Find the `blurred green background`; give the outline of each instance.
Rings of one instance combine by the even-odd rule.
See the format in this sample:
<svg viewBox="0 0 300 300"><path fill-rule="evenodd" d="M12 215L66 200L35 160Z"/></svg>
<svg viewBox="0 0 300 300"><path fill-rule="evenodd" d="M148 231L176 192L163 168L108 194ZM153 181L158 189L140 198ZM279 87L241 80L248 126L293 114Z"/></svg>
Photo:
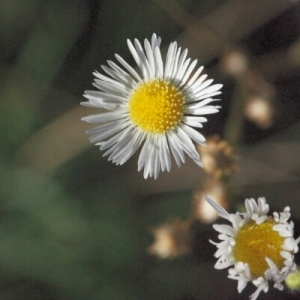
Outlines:
<svg viewBox="0 0 300 300"><path fill-rule="evenodd" d="M174 162L170 173L160 175L157 181L150 179L144 180L142 174L137 172L137 154L124 166L115 166L102 157L97 147L90 145L84 131L91 127L79 119L96 111L79 106L84 90L92 88L93 72L108 60L114 60L114 52L134 64L126 45L126 38L149 39L154 32L161 36L163 52L171 41L177 40L180 46L189 48L189 55L207 67L206 71L216 82L224 84L220 113L210 117L203 130L205 135L219 134L234 146L238 155L239 172L232 176L231 186L238 200L250 197L265 196L275 210L290 205L296 223L300 218L299 198L300 188L300 5L297 1L279 0L152 0L72 0L12 0L0 2L0 90L0 300L24 299L55 300L81 299L128 300L142 299L151 300L248 299L249 293L237 294L236 283L227 279L226 271L214 271L214 248L207 243L215 237L210 225L197 223L197 245L191 255L173 260L160 260L146 252L153 240L151 229L169 220L178 218L187 219L191 216L193 191L201 187L205 178L205 173L190 161L179 169ZM252 75L247 77L248 90L241 90L240 78L227 66L228 54L241 52ZM268 120L253 119L243 110L253 95L265 99L272 112ZM263 294L260 299L296 299L297 295L272 291L268 294Z"/></svg>

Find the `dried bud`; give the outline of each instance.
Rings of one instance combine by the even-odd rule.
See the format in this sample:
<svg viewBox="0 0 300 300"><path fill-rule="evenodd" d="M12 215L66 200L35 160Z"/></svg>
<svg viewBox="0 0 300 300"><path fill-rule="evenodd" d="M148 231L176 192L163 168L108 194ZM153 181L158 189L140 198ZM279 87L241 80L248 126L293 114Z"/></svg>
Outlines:
<svg viewBox="0 0 300 300"><path fill-rule="evenodd" d="M225 141L221 140L219 136L213 136L207 139L206 146L198 146L198 150L200 154L203 164L205 172L210 175L216 178L220 178L224 176L227 176L233 173L237 170L235 163L236 156L234 155L232 147Z"/></svg>
<svg viewBox="0 0 300 300"><path fill-rule="evenodd" d="M154 241L152 245L148 249L148 253L156 256L162 259L172 259L184 255L188 254L191 250L191 241L190 222L177 220L175 221L166 223L154 229L153 229L152 233L154 237Z"/></svg>
<svg viewBox="0 0 300 300"><path fill-rule="evenodd" d="M273 123L274 116L275 112L273 99L275 95L275 90L274 86L268 83L264 78L259 71L252 69L248 69L245 78L245 83L247 86L248 92L245 103L244 110L245 115L249 120L253 122L258 126L264 129L269 128Z"/></svg>
<svg viewBox="0 0 300 300"><path fill-rule="evenodd" d="M262 97L258 97L252 96L254 97L249 97L246 101L244 111L246 118L253 122L254 123L258 126L263 129L266 129L271 127L273 123L274 111L273 107L268 99Z"/></svg>
<svg viewBox="0 0 300 300"><path fill-rule="evenodd" d="M235 50L234 50L225 54L222 59L222 66L225 72L230 75L235 77L240 75L246 71L248 66L248 60L246 56L246 55L239 51Z"/></svg>

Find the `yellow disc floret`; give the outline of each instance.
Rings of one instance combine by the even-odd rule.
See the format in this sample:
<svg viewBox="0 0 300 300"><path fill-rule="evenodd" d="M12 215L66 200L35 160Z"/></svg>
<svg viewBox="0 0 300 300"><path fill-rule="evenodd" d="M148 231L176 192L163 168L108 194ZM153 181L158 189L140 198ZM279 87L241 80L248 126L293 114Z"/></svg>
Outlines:
<svg viewBox="0 0 300 300"><path fill-rule="evenodd" d="M282 251L281 247L284 242L284 238L280 236L278 232L272 229L276 223L270 220L260 224L253 222L244 225L238 232L235 239L236 243L233 249L233 254L235 261L240 261L249 265L251 275L255 278L264 277L264 273L269 267L266 261L266 257L270 258L280 270L284 265L284 259L280 253Z"/></svg>
<svg viewBox="0 0 300 300"><path fill-rule="evenodd" d="M129 102L129 115L133 123L144 131L150 133L157 134L161 134L175 128L182 118L185 100L181 91L170 82L160 79L156 79L154 80L140 84L134 91L130 97Z"/></svg>

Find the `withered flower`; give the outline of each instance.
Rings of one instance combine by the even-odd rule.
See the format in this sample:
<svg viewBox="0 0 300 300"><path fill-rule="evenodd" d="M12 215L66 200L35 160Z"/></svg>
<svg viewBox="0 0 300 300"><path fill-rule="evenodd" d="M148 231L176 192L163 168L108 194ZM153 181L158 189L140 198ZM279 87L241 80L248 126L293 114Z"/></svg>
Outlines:
<svg viewBox="0 0 300 300"><path fill-rule="evenodd" d="M236 156L234 154L233 149L225 140L221 140L219 136L215 135L207 139L206 147L199 145L198 150L200 153L202 160L204 169L207 174L212 176L215 178L219 178L230 175L237 170L235 163Z"/></svg>
<svg viewBox="0 0 300 300"><path fill-rule="evenodd" d="M148 249L148 253L156 256L162 259L172 259L184 255L188 254L191 250L191 236L190 227L191 225L189 221L174 220L176 221L168 222L160 226L153 229L152 233L154 237L154 241L152 245Z"/></svg>

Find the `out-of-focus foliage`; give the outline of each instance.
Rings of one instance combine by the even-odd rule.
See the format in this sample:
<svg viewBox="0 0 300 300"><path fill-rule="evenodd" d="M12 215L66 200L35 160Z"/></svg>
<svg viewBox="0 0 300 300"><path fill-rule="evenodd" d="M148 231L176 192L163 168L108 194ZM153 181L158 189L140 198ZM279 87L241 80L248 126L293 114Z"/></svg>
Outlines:
<svg viewBox="0 0 300 300"><path fill-rule="evenodd" d="M143 261L145 242L141 236L136 211L131 208L129 198L124 194L99 188L98 195L86 200L95 202L84 203L66 193L56 181L27 170L12 168L1 167L1 227L0 260L1 268L5 281L4 290L10 286L12 294L28 280L28 285L33 285L33 290L48 287L48 292L44 295L40 295L38 299L56 299L55 294L61 295L57 298L83 299L102 292L106 299L123 299L122 294L128 298L135 299L135 294L139 296L139 284L135 287L128 285L129 278L138 280L138 275L141 270L139 262ZM30 297L31 290L24 299L36 299ZM124 290L118 293L118 287ZM15 298L23 297L20 290L20 295ZM117 298L115 294L121 293ZM46 295L50 293L52 297Z"/></svg>
<svg viewBox="0 0 300 300"><path fill-rule="evenodd" d="M42 127L79 103L84 88L90 80L91 72L107 59L111 58L114 52L125 53L125 41L127 37L151 35L153 31L168 33L174 25L170 20L166 22L163 11L153 9L150 1L145 5L139 1L32 1L1 2L1 13L1 91L0 128L1 141L0 190L0 266L1 270L0 285L1 299L112 299L155 299L159 292L154 292L149 284L146 275L152 260L145 251L150 239L146 222L130 191L125 190L109 177L110 164L102 165L109 180L96 183L88 180L94 176L77 172L82 164L88 160L86 155L74 160L51 175L40 171L40 166L30 164L35 157L22 156L22 145L29 143L30 151L35 151L34 145L30 148L30 140ZM154 13L158 21L150 27L145 25L151 22ZM95 173L95 168L91 166L86 172ZM67 92L74 97L70 101L66 96ZM48 150L45 146L42 150L48 157ZM83 130L77 133L85 138ZM81 123L79 118L71 121ZM59 137L59 131L53 133ZM66 124L72 129L73 124Z"/></svg>

